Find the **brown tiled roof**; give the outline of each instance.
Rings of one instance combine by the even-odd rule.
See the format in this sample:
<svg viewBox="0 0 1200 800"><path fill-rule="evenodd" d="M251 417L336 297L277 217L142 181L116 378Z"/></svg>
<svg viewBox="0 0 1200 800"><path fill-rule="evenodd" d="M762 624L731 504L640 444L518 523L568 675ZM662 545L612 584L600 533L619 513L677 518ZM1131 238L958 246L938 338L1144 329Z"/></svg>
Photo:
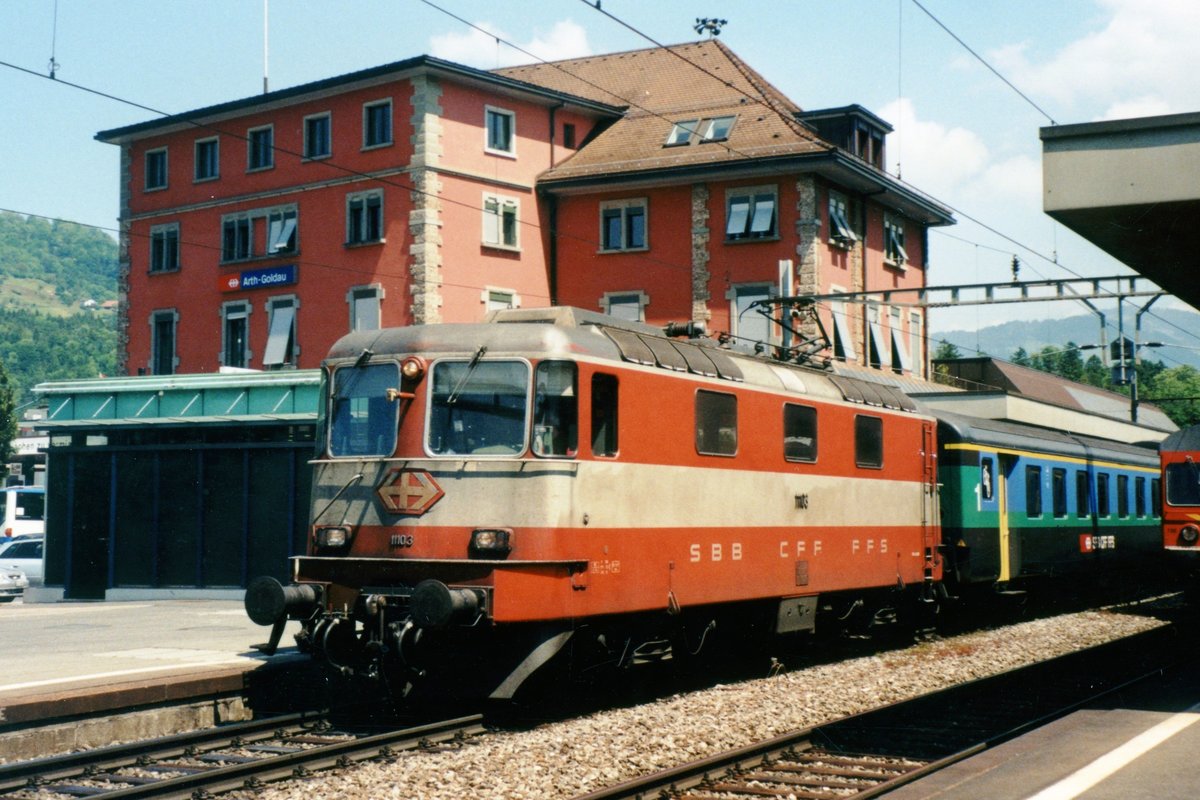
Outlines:
<svg viewBox="0 0 1200 800"><path fill-rule="evenodd" d="M826 152L832 147L793 118L800 108L717 40L500 69L497 74L627 109L626 114L570 158L541 176L543 182L664 168L722 165L759 159ZM664 146L674 122L731 115L737 118L727 140L672 147Z"/></svg>

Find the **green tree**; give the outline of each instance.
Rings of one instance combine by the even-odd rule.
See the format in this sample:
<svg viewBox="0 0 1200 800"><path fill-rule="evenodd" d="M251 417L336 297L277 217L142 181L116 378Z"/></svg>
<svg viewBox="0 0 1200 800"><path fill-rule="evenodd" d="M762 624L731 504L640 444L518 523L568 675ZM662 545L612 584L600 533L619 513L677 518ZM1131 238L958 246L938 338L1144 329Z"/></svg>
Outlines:
<svg viewBox="0 0 1200 800"><path fill-rule="evenodd" d="M1189 365L1182 365L1177 367L1159 369L1144 382L1139 381L1139 396L1148 402L1152 402L1159 407L1181 428L1200 423L1200 371Z"/></svg>
<svg viewBox="0 0 1200 800"><path fill-rule="evenodd" d="M1099 356L1093 354L1087 360L1083 367L1081 378L1081 382L1100 388L1107 388L1109 381L1109 376L1108 371L1104 366Z"/></svg>
<svg viewBox="0 0 1200 800"><path fill-rule="evenodd" d="M935 351L933 357L934 360L945 360L963 358L962 354L958 347L951 342L947 341L941 341Z"/></svg>
<svg viewBox="0 0 1200 800"><path fill-rule="evenodd" d="M1014 364L1027 367L1032 366L1031 359L1028 353L1023 347L1019 347L1011 356L1010 361Z"/></svg>
<svg viewBox="0 0 1200 800"><path fill-rule="evenodd" d="M0 463L7 464L13 456L13 441L16 437L18 432L18 418L16 402L12 384L4 367L0 363Z"/></svg>

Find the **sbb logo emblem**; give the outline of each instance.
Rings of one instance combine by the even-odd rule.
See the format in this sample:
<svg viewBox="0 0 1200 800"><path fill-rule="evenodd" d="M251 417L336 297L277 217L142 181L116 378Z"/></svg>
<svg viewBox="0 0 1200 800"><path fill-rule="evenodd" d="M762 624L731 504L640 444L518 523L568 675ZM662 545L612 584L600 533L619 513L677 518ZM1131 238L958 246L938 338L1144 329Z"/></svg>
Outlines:
<svg viewBox="0 0 1200 800"><path fill-rule="evenodd" d="M240 287L240 276L228 276L226 284L226 288L231 291L236 290Z"/></svg>

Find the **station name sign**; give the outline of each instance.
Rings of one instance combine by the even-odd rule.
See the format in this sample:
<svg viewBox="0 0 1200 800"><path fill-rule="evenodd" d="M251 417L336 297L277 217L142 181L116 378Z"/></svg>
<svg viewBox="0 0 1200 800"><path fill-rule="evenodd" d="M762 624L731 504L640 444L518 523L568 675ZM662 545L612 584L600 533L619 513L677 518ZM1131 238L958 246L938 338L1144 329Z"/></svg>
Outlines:
<svg viewBox="0 0 1200 800"><path fill-rule="evenodd" d="M263 288L268 288L295 284L297 280L297 268L295 264L245 271L235 275L220 276L219 284L221 292L230 292Z"/></svg>

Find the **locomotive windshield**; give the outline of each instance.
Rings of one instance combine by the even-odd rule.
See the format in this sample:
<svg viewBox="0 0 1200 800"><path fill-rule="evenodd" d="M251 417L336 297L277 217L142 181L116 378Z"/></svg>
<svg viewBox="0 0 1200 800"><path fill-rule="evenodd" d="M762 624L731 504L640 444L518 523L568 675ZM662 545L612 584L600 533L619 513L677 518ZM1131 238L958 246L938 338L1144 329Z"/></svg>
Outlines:
<svg viewBox="0 0 1200 800"><path fill-rule="evenodd" d="M1176 506L1200 506L1200 466L1190 461L1185 462L1168 464L1165 471L1166 487L1166 497L1168 504Z"/></svg>
<svg viewBox="0 0 1200 800"><path fill-rule="evenodd" d="M439 361L432 369L433 387L427 431L427 447L431 454L515 455L524 452L530 375L529 365L522 361L482 361L477 357L469 361Z"/></svg>
<svg viewBox="0 0 1200 800"><path fill-rule="evenodd" d="M393 453L396 441L398 404L388 398L388 389L400 386L399 367L395 364L373 364L365 367L343 367L334 372L330 440L330 452L332 456L387 456Z"/></svg>

